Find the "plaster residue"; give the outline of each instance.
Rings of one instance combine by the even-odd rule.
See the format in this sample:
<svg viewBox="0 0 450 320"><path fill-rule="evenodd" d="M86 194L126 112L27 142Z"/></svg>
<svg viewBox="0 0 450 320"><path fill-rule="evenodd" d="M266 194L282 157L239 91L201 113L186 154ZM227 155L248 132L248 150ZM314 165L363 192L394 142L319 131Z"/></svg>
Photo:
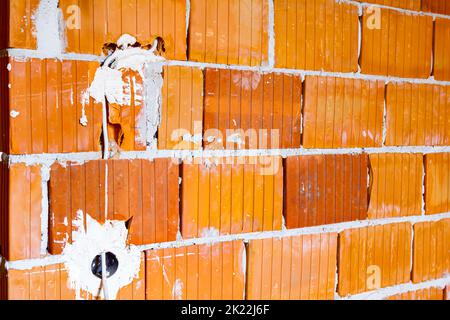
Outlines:
<svg viewBox="0 0 450 320"><path fill-rule="evenodd" d="M37 42L37 49L43 56L52 57L59 56L64 50L63 29L64 21L62 12L58 6L58 0L41 0L38 7L32 16L32 20L34 23L33 34L36 38Z"/></svg>
<svg viewBox="0 0 450 320"><path fill-rule="evenodd" d="M118 135L122 137L128 134L126 125L119 115L123 108L135 107L136 111L135 124L135 137L124 137L124 139L132 139L142 146L154 144L155 137L160 121L160 108L162 100L161 95L163 83L162 70L164 58L155 54L158 44L158 39L148 51L139 45L134 37L126 34L119 38L113 52L108 56L102 65L96 72L94 79L89 89L89 95L98 102L106 105L109 111L108 124L119 125L122 132ZM110 145L123 143L120 141L111 141Z"/></svg>
<svg viewBox="0 0 450 320"><path fill-rule="evenodd" d="M200 237L205 238L212 238L220 236L220 234L219 230L213 227L208 227L210 228L203 228L200 232Z"/></svg>
<svg viewBox="0 0 450 320"><path fill-rule="evenodd" d="M74 230L72 237L72 244L67 244L63 252L65 260L65 265L68 271L70 287L76 290L78 300L81 296L81 292L86 292L91 294L95 297L104 298L102 283L101 279L97 278L91 271L91 264L95 257L103 252L111 252L116 256L119 263L117 271L107 281L107 286L110 299L115 299L120 288L129 285L136 277L138 279L141 262L141 253L137 247L127 244L128 231L124 221L112 221L108 220L103 224L101 224L87 214L85 222L83 213L80 209L77 213L77 219L73 222Z"/></svg>
<svg viewBox="0 0 450 320"><path fill-rule="evenodd" d="M13 118L17 118L20 114L21 113L15 110L13 110L10 112L10 116Z"/></svg>
<svg viewBox="0 0 450 320"><path fill-rule="evenodd" d="M180 279L176 279L176 280L172 288L172 298L175 300L182 300L183 296L183 283Z"/></svg>

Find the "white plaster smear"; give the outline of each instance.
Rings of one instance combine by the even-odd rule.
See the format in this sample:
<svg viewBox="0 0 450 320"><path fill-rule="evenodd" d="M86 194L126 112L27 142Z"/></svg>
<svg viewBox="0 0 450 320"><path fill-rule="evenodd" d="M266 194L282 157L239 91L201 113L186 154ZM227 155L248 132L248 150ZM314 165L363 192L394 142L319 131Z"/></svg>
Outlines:
<svg viewBox="0 0 450 320"><path fill-rule="evenodd" d="M97 69L93 82L88 90L91 97L99 103L111 103L123 106L131 106L132 93L136 103L144 103L143 111L137 116L136 131L136 140L142 144L152 144L160 122L160 117L161 95L163 83L162 72L164 58L154 54L157 46L157 40L150 50L145 50L139 47L131 47L138 41L133 37L124 33L117 42L118 48L110 56L106 58L101 67ZM133 84L134 91L132 92L129 85L123 81L123 70L132 70L138 72L144 83L144 88L137 82L135 76L130 80Z"/></svg>
<svg viewBox="0 0 450 320"><path fill-rule="evenodd" d="M96 277L91 271L91 264L95 257L103 252L111 252L116 256L119 263L117 272L107 280L109 297L111 299L115 299L119 289L131 283L134 279L138 277L141 263L141 253L138 247L126 244L128 235L128 231L124 221L112 221L108 220L102 225L86 213L86 229L85 227L84 214L80 209L77 213L77 218L74 222L75 231L73 233L73 237L72 244L67 244L63 252L65 264L68 271L69 281L69 286L75 290L77 295L77 299L79 299L83 291L91 294L95 297L105 298L102 288L102 280Z"/></svg>
<svg viewBox="0 0 450 320"><path fill-rule="evenodd" d="M37 50L45 57L53 57L61 55L65 48L63 37L63 24L64 26L63 15L58 5L58 0L41 0L38 7L32 16L32 20L34 23L33 34L36 38L37 42Z"/></svg>

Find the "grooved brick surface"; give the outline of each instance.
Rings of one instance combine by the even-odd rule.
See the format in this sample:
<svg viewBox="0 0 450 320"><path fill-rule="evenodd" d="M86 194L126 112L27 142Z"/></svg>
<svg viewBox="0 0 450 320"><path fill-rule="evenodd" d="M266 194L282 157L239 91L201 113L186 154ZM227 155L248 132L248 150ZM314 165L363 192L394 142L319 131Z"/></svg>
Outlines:
<svg viewBox="0 0 450 320"><path fill-rule="evenodd" d="M274 0L275 22L274 28L275 36L275 67L282 68L312 70L320 70L340 72L356 72L358 68L358 9L354 4L340 3L333 0Z"/></svg>
<svg viewBox="0 0 450 320"><path fill-rule="evenodd" d="M38 7L40 0L3 0L0 6L0 22L2 22L0 28L1 32L0 37L0 49L11 48L36 49L36 40L34 20L33 14Z"/></svg>
<svg viewBox="0 0 450 320"><path fill-rule="evenodd" d="M423 203L422 198L423 158L423 154L370 154L370 197L368 215L369 219L382 219L386 218L421 215Z"/></svg>
<svg viewBox="0 0 450 320"><path fill-rule="evenodd" d="M296 148L300 147L301 104L302 84L299 76L274 73L263 74L256 72L219 69L205 69L205 121L204 130L205 148L212 149L267 149Z"/></svg>
<svg viewBox="0 0 450 320"><path fill-rule="evenodd" d="M318 155L311 156L288 157L285 161L285 194L284 212L287 228L298 228L358 220L365 220L367 216L367 181L368 159L367 155Z"/></svg>
<svg viewBox="0 0 450 320"><path fill-rule="evenodd" d="M429 154L425 156L425 206L426 214L432 214L445 213L450 211L450 154L446 153L440 153L436 154Z"/></svg>
<svg viewBox="0 0 450 320"><path fill-rule="evenodd" d="M447 1L449 0L422 0L422 10L426 12L430 12L449 15L450 13L450 2Z"/></svg>
<svg viewBox="0 0 450 320"><path fill-rule="evenodd" d="M9 82L1 85L9 87L9 106L4 112L5 121L9 121L9 148L3 150L13 154L28 154L100 151L100 138L102 122L102 107L91 98L85 100L84 95L93 78L99 63L82 61L26 58L26 59L10 57L8 62L9 74ZM84 108L88 121L86 126L81 125L80 120Z"/></svg>
<svg viewBox="0 0 450 320"><path fill-rule="evenodd" d="M337 234L333 234L308 235L260 240L250 240L248 250L247 300L334 300L336 265Z"/></svg>
<svg viewBox="0 0 450 320"><path fill-rule="evenodd" d="M442 146L449 145L450 141L450 86L407 83L398 83L394 82L387 85L386 104L386 146Z"/></svg>
<svg viewBox="0 0 450 320"><path fill-rule="evenodd" d="M411 247L412 232L410 223L400 223L398 224L391 224L354 229L345 230L339 234L339 244L338 267L339 271L338 292L341 296L375 290L386 287L408 282L410 281Z"/></svg>
<svg viewBox="0 0 450 320"><path fill-rule="evenodd" d="M165 57L169 59L186 60L186 0L68 0L60 0L59 4L64 16L65 24L65 34L67 41L67 52L101 55L104 43L115 43L121 35L126 33L135 36L142 45L153 44L153 40L159 36L164 39L166 50Z"/></svg>
<svg viewBox="0 0 450 320"><path fill-rule="evenodd" d="M218 300L244 300L245 270L245 243L238 241L208 245L202 245L179 248L146 251L146 296L148 300L203 300L207 299Z"/></svg>
<svg viewBox="0 0 450 320"><path fill-rule="evenodd" d="M445 19L437 18L435 22L435 30L434 53L434 76L436 80L450 81L450 58L449 54L450 50L450 19ZM450 14L450 2L448 2L448 9Z"/></svg>
<svg viewBox="0 0 450 320"><path fill-rule="evenodd" d="M445 219L434 222L422 222L414 225L413 267L412 270L412 281L416 283L441 278L450 272L450 219Z"/></svg>
<svg viewBox="0 0 450 320"><path fill-rule="evenodd" d="M431 72L433 33L433 18L428 16L415 15L400 12L390 9L380 9L380 16L373 16L377 14L366 8L364 11L362 25L362 48L360 60L362 73L389 76L393 76L411 78L428 78Z"/></svg>
<svg viewBox="0 0 450 320"><path fill-rule="evenodd" d="M194 163L183 162L182 175L182 198L181 231L184 238L209 237L213 236L264 231L281 230L282 224L283 189L283 171L281 159L277 157L268 157L263 159L259 158L238 158L234 164L197 164L194 157Z"/></svg>
<svg viewBox="0 0 450 320"><path fill-rule="evenodd" d="M158 242L175 241L178 230L178 189L178 165L173 163L171 159L157 159L153 161L143 160L125 160L91 161L82 165L74 163L63 166L59 164L53 165L49 184L50 206L49 249L52 254L60 254L65 246L65 239L72 242L72 225L77 216L78 209L101 222L105 220L105 184L108 184L108 198L107 219L114 220L127 220L132 217L129 239L130 243L140 245ZM105 176L106 169L108 173L107 180Z"/></svg>
<svg viewBox="0 0 450 320"><path fill-rule="evenodd" d="M1 172L3 204L2 203L1 222L1 255L6 259L10 261L40 258L41 240L42 189L41 172L41 166L37 165L32 166L28 166L24 164L13 164L9 166L3 162Z"/></svg>
<svg viewBox="0 0 450 320"><path fill-rule="evenodd" d="M225 64L258 66L267 64L268 58L268 2L264 0L222 0L218 1L202 0L190 0L190 23L188 41L189 60L193 61Z"/></svg>
<svg viewBox="0 0 450 320"><path fill-rule="evenodd" d="M202 145L202 141L201 137L203 122L203 75L202 70L188 67L174 66L164 66L164 83L162 93L161 121L158 132L158 148L164 150L180 149L187 150L200 149ZM187 140L183 139L186 134L191 138ZM196 138L200 135L200 139Z"/></svg>
<svg viewBox="0 0 450 320"><path fill-rule="evenodd" d="M307 76L305 82L303 121L304 125L303 132L303 147L308 148L323 148L327 149L334 148L367 147L380 147L382 143L382 132L384 101L384 83L380 81L368 81L356 79L350 79L327 77Z"/></svg>
<svg viewBox="0 0 450 320"><path fill-rule="evenodd" d="M379 5L389 6L401 8L410 10L419 11L421 10L421 1L424 1L422 0L357 0L358 2L367 3L371 3Z"/></svg>
<svg viewBox="0 0 450 320"><path fill-rule="evenodd" d="M7 276L8 300L74 300L76 297L75 291L68 287L68 274L63 264L57 264L48 266L36 267L29 270L9 270Z"/></svg>

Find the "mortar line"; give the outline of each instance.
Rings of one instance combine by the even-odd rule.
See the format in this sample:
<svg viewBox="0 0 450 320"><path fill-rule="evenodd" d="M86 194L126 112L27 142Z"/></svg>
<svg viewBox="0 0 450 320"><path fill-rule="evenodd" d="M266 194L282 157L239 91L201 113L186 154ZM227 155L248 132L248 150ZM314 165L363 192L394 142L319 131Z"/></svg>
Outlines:
<svg viewBox="0 0 450 320"><path fill-rule="evenodd" d="M318 76L342 78L363 80L384 81L386 84L392 82L403 83L426 84L430 84L446 86L450 85L450 81L443 81L437 80L432 76L424 79L377 75L369 74L364 74L360 71L353 73L347 73L326 71L306 70L283 68L279 68L268 66L256 66L232 65L213 63L198 62L178 60L165 60L162 64L166 66L180 66L204 69L208 68L219 69L225 69L241 71L247 71L265 73L278 73L296 75L302 76L302 80L306 76ZM21 49L6 49L8 55L12 57L25 59L32 58L36 58L40 59L51 58L61 60L70 60L89 61L102 62L105 57L99 56L80 54L63 54L56 57L47 57L35 50Z"/></svg>
<svg viewBox="0 0 450 320"><path fill-rule="evenodd" d="M380 300L385 299L391 296L410 292L425 289L435 288L444 289L450 282L450 276L445 276L439 279L418 283L413 283L411 280L410 282L392 286L378 289L375 291L366 292L345 297L340 296L339 294L335 294L335 300Z"/></svg>
<svg viewBox="0 0 450 320"><path fill-rule="evenodd" d="M261 149L239 150L162 150L130 151L122 152L117 159L124 160L132 160L136 159L151 160L163 158L173 158L174 161L196 158L202 158L206 159L210 158L223 159L229 157L233 158L246 157L281 157L285 158L293 156L316 155L366 154L373 154L394 153L407 154L411 153L420 154L450 153L450 146L435 147L417 146L409 147L391 147L369 148L352 148L330 149L307 149L303 148L291 149ZM16 164L21 163L29 165L51 165L56 162L63 163L82 164L89 161L99 160L103 159L101 152L89 152L87 153L47 154L15 155L10 155L2 154L6 157L9 164Z"/></svg>
<svg viewBox="0 0 450 320"><path fill-rule="evenodd" d="M440 214L425 216L413 216L368 220L344 222L335 224L325 225L296 229L257 232L218 236L218 237L197 238L145 245L135 246L141 251L176 248L181 248L196 245L204 245L213 244L236 241L242 241L247 242L253 240L257 240L277 238L283 238L304 235L311 235L337 233L350 229L359 229L372 226L378 226L402 223L411 223L412 225L423 222L435 222L450 218L450 212ZM46 266L65 262L65 255L54 255L36 259L32 259L13 261L6 261L6 270L27 270L37 266Z"/></svg>

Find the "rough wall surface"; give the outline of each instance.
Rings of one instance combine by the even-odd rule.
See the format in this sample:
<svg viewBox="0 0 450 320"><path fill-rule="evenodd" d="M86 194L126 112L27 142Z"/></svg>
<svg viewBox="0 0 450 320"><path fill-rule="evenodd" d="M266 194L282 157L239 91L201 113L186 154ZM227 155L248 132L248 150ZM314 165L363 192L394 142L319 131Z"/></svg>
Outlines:
<svg viewBox="0 0 450 320"><path fill-rule="evenodd" d="M426 0L218 0L6 0L0 2L0 196L0 299L344 299L441 300L449 297L450 266L450 1ZM119 258L119 270L107 280L114 293L93 294L89 289L104 281L96 278L90 262L109 249ZM77 248L90 248L90 242L103 250L78 256Z"/></svg>

